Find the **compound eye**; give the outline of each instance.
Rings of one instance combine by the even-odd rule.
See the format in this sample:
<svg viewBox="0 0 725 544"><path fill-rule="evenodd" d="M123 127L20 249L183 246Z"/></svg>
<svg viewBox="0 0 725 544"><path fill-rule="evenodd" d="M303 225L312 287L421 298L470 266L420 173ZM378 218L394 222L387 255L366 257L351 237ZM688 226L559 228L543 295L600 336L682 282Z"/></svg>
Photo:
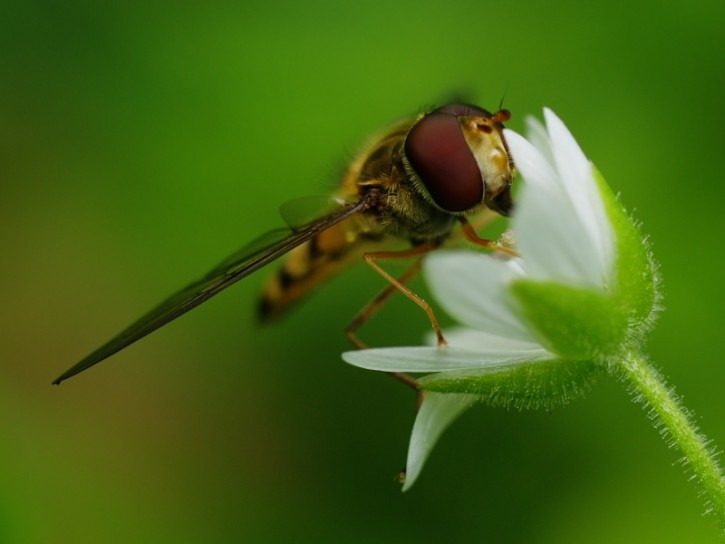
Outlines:
<svg viewBox="0 0 725 544"><path fill-rule="evenodd" d="M484 193L484 183L477 163L465 138L459 121L455 114L437 110L421 119L408 133L405 144L405 153L412 167L428 191L434 202L442 209L451 212L460 212L468 210L481 203Z"/></svg>

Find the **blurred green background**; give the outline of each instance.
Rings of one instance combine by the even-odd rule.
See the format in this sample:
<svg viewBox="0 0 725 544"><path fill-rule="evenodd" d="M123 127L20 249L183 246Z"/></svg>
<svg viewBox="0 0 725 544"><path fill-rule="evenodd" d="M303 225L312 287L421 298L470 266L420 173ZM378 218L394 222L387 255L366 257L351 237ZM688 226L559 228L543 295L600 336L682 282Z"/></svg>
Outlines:
<svg viewBox="0 0 725 544"><path fill-rule="evenodd" d="M584 400L551 413L476 408L449 429L412 492L402 495L393 478L403 464L414 413L413 395L391 379L344 365L344 324L384 284L362 265L335 280L286 320L264 329L254 324L254 304L265 273L256 274L172 325L59 388L51 380L146 310L260 232L279 225L278 204L333 188L347 159L369 132L461 92L491 110L503 99L515 115L509 126L521 132L524 117L548 106L556 110L650 236L665 279L666 308L651 339L650 353L710 438L725 448L723 285L722 175L725 69L725 8L721 0L681 3L641 2L362 2L206 3L46 2L7 0L0 7L0 435L0 542L460 542L721 542L677 459L619 384L606 379ZM425 316L406 300L395 300L360 335L375 345L417 344L428 327Z"/></svg>

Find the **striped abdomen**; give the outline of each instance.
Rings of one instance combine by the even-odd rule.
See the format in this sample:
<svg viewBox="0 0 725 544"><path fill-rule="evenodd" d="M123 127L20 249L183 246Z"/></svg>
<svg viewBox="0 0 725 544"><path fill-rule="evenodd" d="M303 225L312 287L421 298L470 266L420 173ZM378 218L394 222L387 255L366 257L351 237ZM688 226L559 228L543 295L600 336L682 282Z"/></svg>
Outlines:
<svg viewBox="0 0 725 544"><path fill-rule="evenodd" d="M358 247L361 243L349 239L349 232L344 222L323 232L308 242L296 248L289 253L276 273L269 278L262 292L258 308L258 316L263 321L272 319L279 316L305 295L359 256Z"/></svg>

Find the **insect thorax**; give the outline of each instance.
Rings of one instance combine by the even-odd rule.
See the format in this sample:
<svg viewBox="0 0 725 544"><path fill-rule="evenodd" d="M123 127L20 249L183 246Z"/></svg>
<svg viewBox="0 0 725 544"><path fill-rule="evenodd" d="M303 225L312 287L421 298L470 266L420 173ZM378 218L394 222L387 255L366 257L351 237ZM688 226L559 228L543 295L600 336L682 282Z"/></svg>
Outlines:
<svg viewBox="0 0 725 544"><path fill-rule="evenodd" d="M402 158L404 141L410 124L400 124L370 146L348 173L347 180L361 198L372 191L379 192L379 199L376 206L365 214L366 231L371 234L391 236L417 243L428 241L440 241L447 237L455 220L454 216L436 207L423 196L413 180L408 176Z"/></svg>

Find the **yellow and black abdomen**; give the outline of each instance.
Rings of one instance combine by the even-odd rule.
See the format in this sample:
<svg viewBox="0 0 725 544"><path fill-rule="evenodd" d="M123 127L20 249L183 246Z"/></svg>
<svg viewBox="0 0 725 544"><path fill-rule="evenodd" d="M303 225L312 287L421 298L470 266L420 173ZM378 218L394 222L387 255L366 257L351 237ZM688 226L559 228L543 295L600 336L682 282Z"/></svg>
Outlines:
<svg viewBox="0 0 725 544"><path fill-rule="evenodd" d="M270 277L264 287L259 301L258 316L262 321L268 321L280 316L298 301L345 267L359 259L364 250L370 247L365 235L361 236L351 225L357 218L353 217L323 232L308 242L301 245L290 252L274 275Z"/></svg>

